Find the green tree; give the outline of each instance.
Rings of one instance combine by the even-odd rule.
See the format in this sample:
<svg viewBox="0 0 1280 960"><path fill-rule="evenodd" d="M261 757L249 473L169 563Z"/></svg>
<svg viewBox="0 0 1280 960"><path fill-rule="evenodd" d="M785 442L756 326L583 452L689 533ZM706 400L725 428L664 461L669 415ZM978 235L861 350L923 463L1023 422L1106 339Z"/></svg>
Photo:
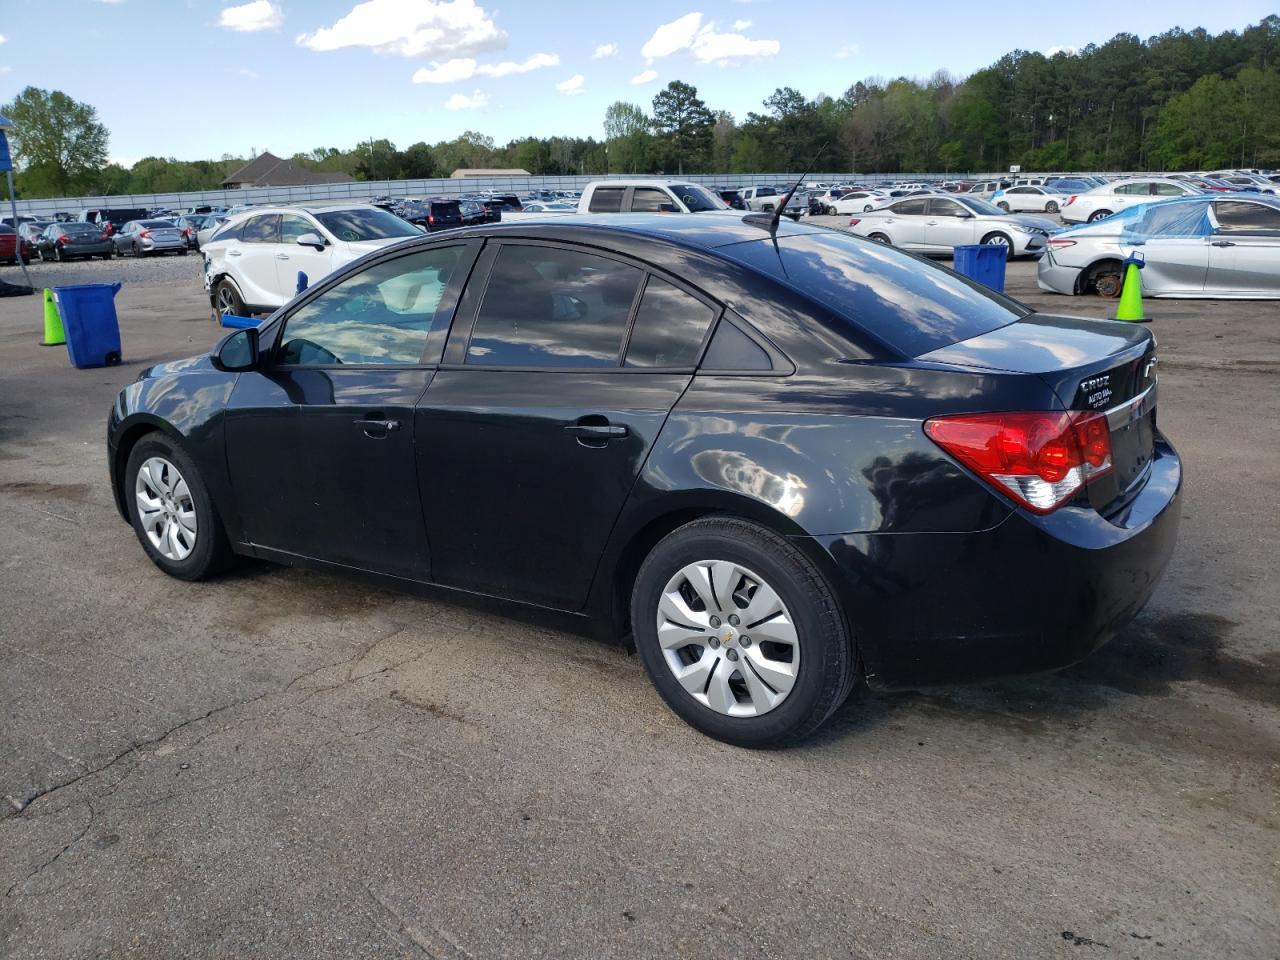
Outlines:
<svg viewBox="0 0 1280 960"><path fill-rule="evenodd" d="M24 171L31 171L34 188L62 196L70 195L75 187L81 186L106 163L109 134L105 126L99 122L95 107L75 100L61 91L50 91L28 86L0 111L13 121L14 127L9 134L15 153ZM29 185L23 184L28 193L32 192Z"/></svg>
<svg viewBox="0 0 1280 960"><path fill-rule="evenodd" d="M606 109L604 123L609 172L634 173L647 172L654 154L651 130L652 122L640 106L618 100Z"/></svg>
<svg viewBox="0 0 1280 960"><path fill-rule="evenodd" d="M692 170L704 167L710 150L712 128L715 118L702 100L698 97L696 88L680 81L673 81L655 96L653 103L655 126L664 137L674 156L679 173L683 174L687 165Z"/></svg>

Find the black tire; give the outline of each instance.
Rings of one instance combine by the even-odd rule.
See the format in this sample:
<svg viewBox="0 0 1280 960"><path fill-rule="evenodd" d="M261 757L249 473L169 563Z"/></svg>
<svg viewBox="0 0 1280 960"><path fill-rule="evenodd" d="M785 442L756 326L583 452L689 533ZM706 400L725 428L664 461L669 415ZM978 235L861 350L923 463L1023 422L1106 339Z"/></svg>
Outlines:
<svg viewBox="0 0 1280 960"><path fill-rule="evenodd" d="M1110 216L1112 215L1112 211L1106 210L1096 210L1088 218L1088 222L1092 223Z"/></svg>
<svg viewBox="0 0 1280 960"><path fill-rule="evenodd" d="M135 241L132 245L132 254L134 257L141 258L144 254L139 245Z"/></svg>
<svg viewBox="0 0 1280 960"><path fill-rule="evenodd" d="M1006 260L1012 257L1013 244L1012 239L1006 234L1000 231L995 231L983 237L982 244L987 245L999 245L1004 247L1006 254Z"/></svg>
<svg viewBox="0 0 1280 960"><path fill-rule="evenodd" d="M892 240L885 234L880 232L876 232L868 235L868 238L876 242L878 242L888 246L892 246Z"/></svg>
<svg viewBox="0 0 1280 960"><path fill-rule="evenodd" d="M113 259L113 251L109 251L101 255L104 261L109 261Z"/></svg>
<svg viewBox="0 0 1280 960"><path fill-rule="evenodd" d="M1045 212L1051 214L1057 214L1059 211L1059 207L1056 201L1049 201L1046 205Z"/></svg>
<svg viewBox="0 0 1280 960"><path fill-rule="evenodd" d="M784 538L757 524L731 517L708 517L682 526L658 543L643 562L632 593L631 614L637 650L657 691L680 717L707 736L738 746L754 748L780 747L800 740L815 732L849 697L856 675L856 654L843 615L825 578L804 554ZM802 653L794 686L778 706L754 717L731 717L703 705L681 686L666 663L657 635L656 611L667 582L685 565L711 559L732 561L758 573L778 594L793 618Z"/></svg>
<svg viewBox="0 0 1280 960"><path fill-rule="evenodd" d="M161 570L175 578L192 581L205 579L223 571L235 562L235 558L221 520L195 465L185 451L171 437L155 431L143 437L132 449L125 469L123 488L131 522L138 540L149 557ZM176 560L163 556L150 541L142 525L134 492L138 472L147 460L158 456L170 461L186 481L196 515L196 531L195 544L187 558Z"/></svg>
<svg viewBox="0 0 1280 960"><path fill-rule="evenodd" d="M863 206L863 212L869 212L873 210L875 206L868 204Z"/></svg>
<svg viewBox="0 0 1280 960"><path fill-rule="evenodd" d="M188 255L188 249L185 247L178 252L178 256L184 256L184 257Z"/></svg>
<svg viewBox="0 0 1280 960"><path fill-rule="evenodd" d="M1010 207L1008 203L1004 201L1001 201L996 204L1001 210L1007 213L1010 211Z"/></svg>
<svg viewBox="0 0 1280 960"><path fill-rule="evenodd" d="M215 317L225 313L229 313L234 316L246 316L246 306L238 290L232 281L225 277L217 283L214 289Z"/></svg>
<svg viewBox="0 0 1280 960"><path fill-rule="evenodd" d="M62 248L59 246L54 246L54 257L55 261L61 263L66 261Z"/></svg>

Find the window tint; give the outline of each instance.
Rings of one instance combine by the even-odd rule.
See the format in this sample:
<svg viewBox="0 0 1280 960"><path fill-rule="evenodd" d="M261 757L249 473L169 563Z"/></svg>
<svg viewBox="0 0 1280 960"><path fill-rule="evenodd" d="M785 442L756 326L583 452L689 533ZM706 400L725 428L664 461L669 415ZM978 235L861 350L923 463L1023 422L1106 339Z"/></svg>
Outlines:
<svg viewBox="0 0 1280 960"><path fill-rule="evenodd" d="M297 309L286 321L279 354L280 364L418 364L444 293L465 249L459 245L425 251L377 264L353 276Z"/></svg>
<svg viewBox="0 0 1280 960"><path fill-rule="evenodd" d="M929 210L931 215L936 216L957 217L966 212L958 203L949 199L939 198L929 199Z"/></svg>
<svg viewBox="0 0 1280 960"><path fill-rule="evenodd" d="M646 284L627 350L626 365L633 367L674 367L693 366L703 339L715 315L712 308L663 280L651 275Z"/></svg>
<svg viewBox="0 0 1280 960"><path fill-rule="evenodd" d="M1273 232L1280 231L1280 210L1266 205L1245 202L1219 201L1213 204L1213 210L1222 230L1237 232Z"/></svg>
<svg viewBox="0 0 1280 960"><path fill-rule="evenodd" d="M484 365L600 367L617 366L634 296L642 276L641 270L599 256L554 248L504 244L489 280L468 347L467 363Z"/></svg>
<svg viewBox="0 0 1280 960"><path fill-rule="evenodd" d="M284 243L296 243L299 238L307 233L318 234L317 228L309 221L303 217L295 214L283 214L280 220L280 241Z"/></svg>
<svg viewBox="0 0 1280 960"><path fill-rule="evenodd" d="M926 208L926 200L923 198L915 198L913 199L903 200L893 204L890 209L894 214L907 216L912 215L924 215Z"/></svg>
<svg viewBox="0 0 1280 960"><path fill-rule="evenodd" d="M589 212L621 212L624 188L603 188L593 191L589 205Z"/></svg>
<svg viewBox="0 0 1280 960"><path fill-rule="evenodd" d="M769 354L752 339L733 324L724 319L718 326L709 345L701 367L705 371L728 371L739 372L772 370Z"/></svg>
<svg viewBox="0 0 1280 960"><path fill-rule="evenodd" d="M1030 312L982 286L895 249L836 231L822 231L811 234L778 237L776 244L767 240L740 243L720 248L724 255L766 274L824 304L828 309L908 356L914 356L1003 327Z"/></svg>
<svg viewBox="0 0 1280 960"><path fill-rule="evenodd" d="M244 223L240 238L243 242L266 243L278 242L279 236L278 228L279 222L279 215L266 215L249 218Z"/></svg>
<svg viewBox="0 0 1280 960"><path fill-rule="evenodd" d="M632 212L658 212L662 210L664 205L669 209L675 209L674 202L664 191L652 188L644 188L636 187L633 192L631 207Z"/></svg>

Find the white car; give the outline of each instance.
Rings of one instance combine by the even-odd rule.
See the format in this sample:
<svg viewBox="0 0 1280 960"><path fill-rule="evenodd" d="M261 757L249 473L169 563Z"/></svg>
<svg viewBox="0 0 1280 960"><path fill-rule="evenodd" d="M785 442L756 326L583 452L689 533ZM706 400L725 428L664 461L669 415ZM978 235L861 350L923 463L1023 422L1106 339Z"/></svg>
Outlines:
<svg viewBox="0 0 1280 960"><path fill-rule="evenodd" d="M614 179L589 182L584 189L576 211L583 214L643 212L648 213L697 213L729 210L728 206L716 194L704 187L682 180L646 179Z"/></svg>
<svg viewBox="0 0 1280 960"><path fill-rule="evenodd" d="M1135 205L1159 201L1174 197L1194 195L1204 193L1199 188L1187 182L1167 177L1144 177L1118 180L1093 189L1084 193L1069 196L1061 208L1061 218L1068 223L1093 222Z"/></svg>
<svg viewBox="0 0 1280 960"><path fill-rule="evenodd" d="M305 274L308 286L362 256L402 240L423 235L421 229L382 209L365 204L258 207L228 219L207 242L202 242L206 289L217 314L248 315L271 312L291 300L299 289L299 273Z"/></svg>
<svg viewBox="0 0 1280 960"><path fill-rule="evenodd" d="M849 222L849 232L897 247L926 254L951 255L957 245L984 244L1004 246L1007 257L1042 254L1049 237L1059 229L1056 223L1039 217L1006 213L988 202L963 195L930 194L902 198L885 207L853 215Z"/></svg>
<svg viewBox="0 0 1280 960"><path fill-rule="evenodd" d="M830 205L834 213L847 216L863 212L868 212L886 203L891 199L886 192L879 190L860 190L848 193L842 196Z"/></svg>
<svg viewBox="0 0 1280 960"><path fill-rule="evenodd" d="M1058 213L1068 197L1066 193L1051 186L1021 185L995 192L990 199L997 207L1007 212L1030 212L1052 214Z"/></svg>

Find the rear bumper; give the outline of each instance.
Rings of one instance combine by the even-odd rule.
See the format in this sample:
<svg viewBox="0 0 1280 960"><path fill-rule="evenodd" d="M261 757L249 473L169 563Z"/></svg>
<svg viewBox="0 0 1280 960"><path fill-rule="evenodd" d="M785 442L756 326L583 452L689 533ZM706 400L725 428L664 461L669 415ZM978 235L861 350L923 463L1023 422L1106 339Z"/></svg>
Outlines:
<svg viewBox="0 0 1280 960"><path fill-rule="evenodd" d="M1143 490L1117 515L1106 519L1090 508L1068 506L1044 518L1019 511L988 531L959 534L844 535L811 540L832 568L870 685L881 688L909 688L1041 672L1069 666L1090 654L1129 622L1149 600L1174 550L1179 522L1182 467L1175 450L1161 437Z"/></svg>
<svg viewBox="0 0 1280 960"><path fill-rule="evenodd" d="M1037 281L1039 288L1046 291L1069 295L1075 294L1079 280L1081 268L1063 265L1056 262L1052 251L1047 251L1038 264Z"/></svg>

